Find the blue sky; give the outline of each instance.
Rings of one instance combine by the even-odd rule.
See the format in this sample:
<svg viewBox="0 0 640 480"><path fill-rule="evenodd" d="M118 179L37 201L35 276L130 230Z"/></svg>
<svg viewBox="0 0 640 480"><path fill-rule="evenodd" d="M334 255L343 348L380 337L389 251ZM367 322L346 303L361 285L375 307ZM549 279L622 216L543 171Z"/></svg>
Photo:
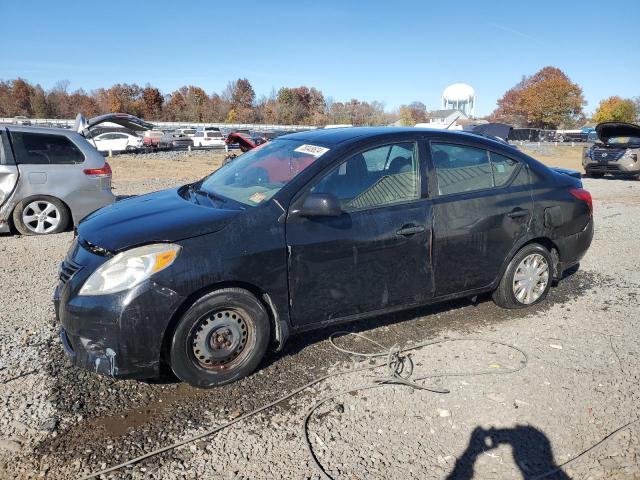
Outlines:
<svg viewBox="0 0 640 480"><path fill-rule="evenodd" d="M82 88L88 90L117 83L153 84L166 93L188 84L201 86L208 92L221 91L231 79L247 77L259 96L281 86L313 85L337 101L353 98L384 101L388 111L413 100L423 101L429 109L438 109L442 90L450 83L465 82L475 87L478 97L477 115L491 113L497 99L523 76L548 65L558 66L583 88L588 104L586 111L593 111L600 100L612 95L640 96L640 1L466 1L314 1L242 1L233 14L232 2L176 1L26 1L0 0L3 44L0 55L0 79L22 77L50 89L58 80L69 79L71 89Z"/></svg>

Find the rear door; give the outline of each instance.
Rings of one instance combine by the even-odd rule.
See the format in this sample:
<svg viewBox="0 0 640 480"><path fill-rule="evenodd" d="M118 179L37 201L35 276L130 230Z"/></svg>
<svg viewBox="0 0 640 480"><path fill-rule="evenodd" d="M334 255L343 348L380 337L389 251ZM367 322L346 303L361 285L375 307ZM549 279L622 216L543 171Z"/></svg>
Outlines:
<svg viewBox="0 0 640 480"><path fill-rule="evenodd" d="M442 296L485 287L495 280L503 263L516 243L526 235L533 210L533 204L528 173L524 164L503 154L491 151L480 145L432 141L430 147L433 171L431 188L439 194L433 199L434 231L434 264L435 296Z"/></svg>
<svg viewBox="0 0 640 480"><path fill-rule="evenodd" d="M286 234L289 253L289 282L292 322L297 325L323 322L406 305L425 302L431 295L430 239L431 211L430 201L422 194L420 158L417 142L398 142L369 149L346 159L317 181L292 205L291 212L302 202L308 193L331 193L340 200L343 211L342 216L305 218L292 213L287 220Z"/></svg>
<svg viewBox="0 0 640 480"><path fill-rule="evenodd" d="M78 164L84 163L85 157L81 150L65 135L46 133L38 133L13 130L10 134L13 150L21 177L21 192L26 196L37 194L44 194L63 199L69 192L86 185L86 177Z"/></svg>

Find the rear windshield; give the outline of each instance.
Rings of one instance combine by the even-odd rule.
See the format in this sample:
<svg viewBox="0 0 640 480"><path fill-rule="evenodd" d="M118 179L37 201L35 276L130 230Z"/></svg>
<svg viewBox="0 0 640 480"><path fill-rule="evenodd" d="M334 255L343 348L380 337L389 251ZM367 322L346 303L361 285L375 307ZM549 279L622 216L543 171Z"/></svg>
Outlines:
<svg viewBox="0 0 640 480"><path fill-rule="evenodd" d="M195 134L196 130L194 129L186 129L182 130L183 135L184 134L187 135Z"/></svg>
<svg viewBox="0 0 640 480"><path fill-rule="evenodd" d="M222 136L220 132L213 131L209 131L206 136L209 138L221 138Z"/></svg>

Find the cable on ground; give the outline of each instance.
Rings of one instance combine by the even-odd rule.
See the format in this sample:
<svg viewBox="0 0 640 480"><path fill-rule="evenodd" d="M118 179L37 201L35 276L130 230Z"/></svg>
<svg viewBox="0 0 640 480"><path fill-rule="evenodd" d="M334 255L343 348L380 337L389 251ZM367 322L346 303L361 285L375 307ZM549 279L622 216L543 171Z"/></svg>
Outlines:
<svg viewBox="0 0 640 480"><path fill-rule="evenodd" d="M297 395L303 391L319 383L334 377L386 367L385 374L365 384L324 397L312 406L307 412L302 424L303 434L307 449L314 466L323 480L332 480L315 455L309 436L308 425L313 413L323 404L342 395L380 387L387 385L399 385L440 394L450 393L447 390L420 384L416 382L437 378L471 376L512 374L524 369L528 363L528 356L526 352L515 345L490 339L473 337L467 338L453 338L425 341L404 348L394 347L389 348L361 334L343 331L332 333L328 340L334 349L347 354L371 359L385 357L385 361L365 366L346 369L319 377L295 389L291 392L277 399L226 423L212 428L196 435L146 453L121 463L90 474L80 479L86 480L110 473L125 467L133 465L141 461L215 434L268 409ZM473 341L505 346L520 353L523 357L519 365L510 369L494 370L484 370L472 372L455 372L424 375L411 379L414 368L413 362L407 352L438 344L457 342ZM334 339L339 336L350 336L362 339L383 350L375 353L364 353L352 351L337 345ZM618 432L627 428L640 420L637 419L612 432L599 442L556 468L535 477L535 480L540 480L548 477L611 438Z"/></svg>

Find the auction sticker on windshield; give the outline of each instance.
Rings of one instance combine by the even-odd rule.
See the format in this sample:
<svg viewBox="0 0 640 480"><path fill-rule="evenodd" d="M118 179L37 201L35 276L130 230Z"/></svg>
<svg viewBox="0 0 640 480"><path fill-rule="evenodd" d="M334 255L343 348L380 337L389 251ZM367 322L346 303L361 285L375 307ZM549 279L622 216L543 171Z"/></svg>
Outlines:
<svg viewBox="0 0 640 480"><path fill-rule="evenodd" d="M312 145L305 144L295 149L295 152L303 153L311 155L317 158L321 156L329 150L328 148Z"/></svg>

